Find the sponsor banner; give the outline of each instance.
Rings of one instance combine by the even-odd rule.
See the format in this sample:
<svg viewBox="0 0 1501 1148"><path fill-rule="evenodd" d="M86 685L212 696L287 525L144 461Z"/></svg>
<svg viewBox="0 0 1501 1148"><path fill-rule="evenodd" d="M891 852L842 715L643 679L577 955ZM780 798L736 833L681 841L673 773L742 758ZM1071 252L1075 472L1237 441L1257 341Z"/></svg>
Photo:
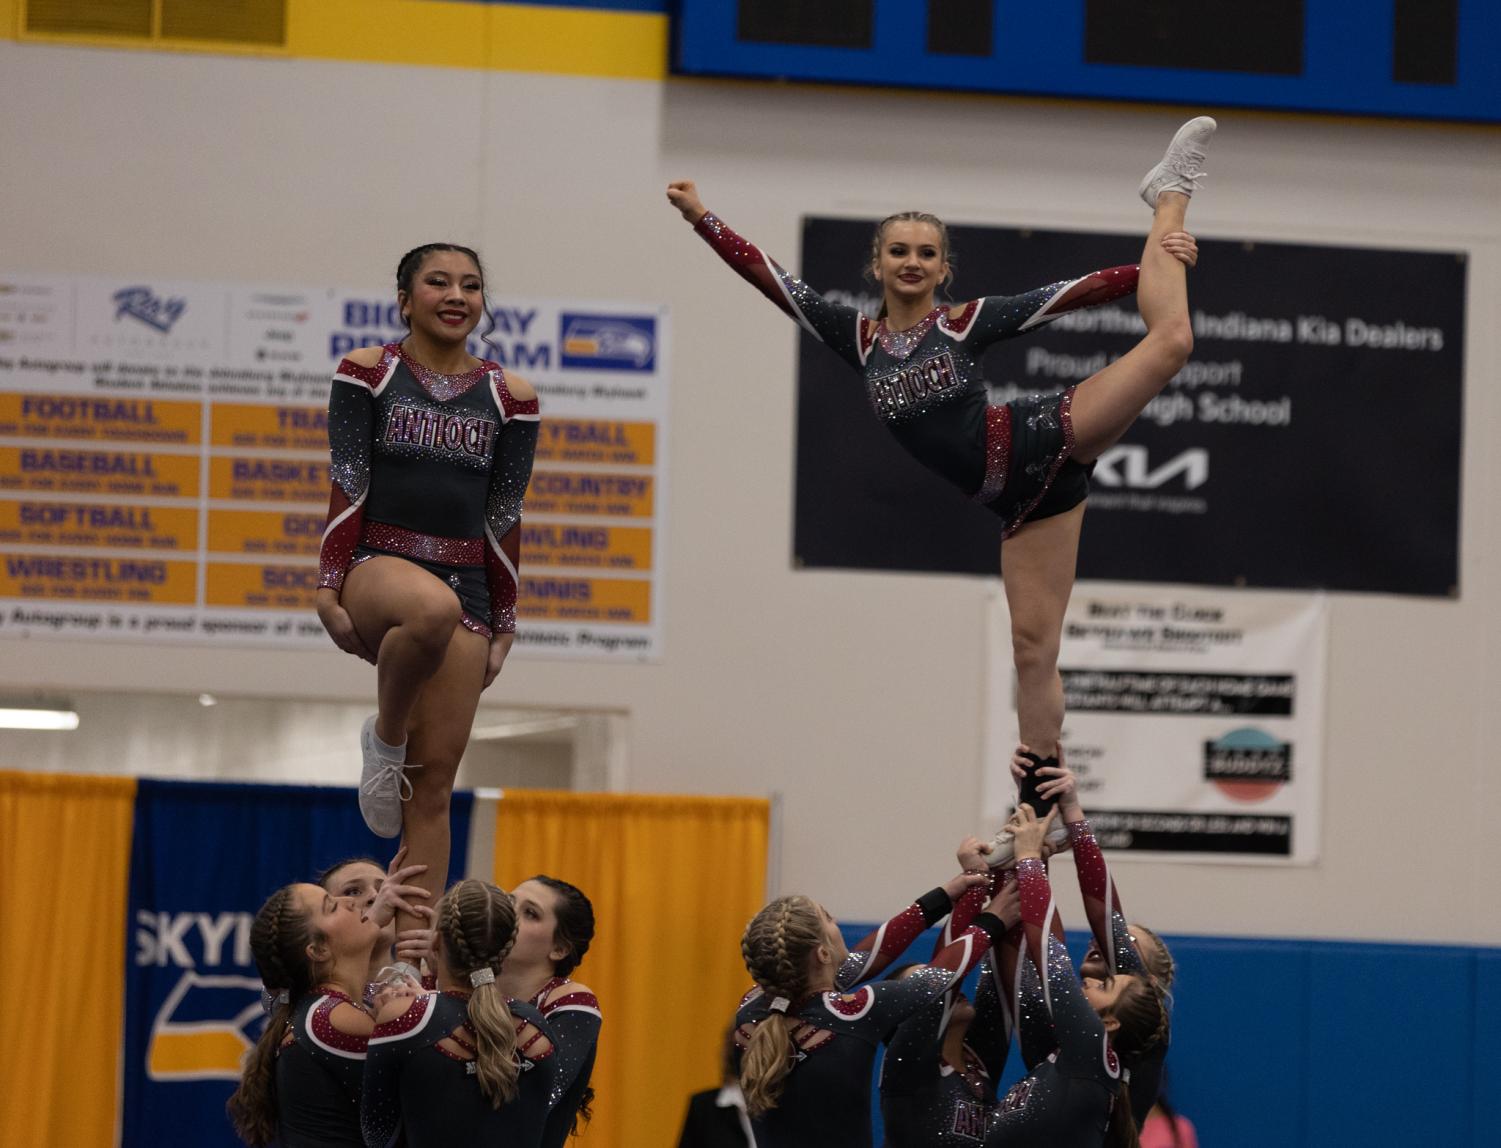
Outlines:
<svg viewBox="0 0 1501 1148"><path fill-rule="evenodd" d="M23 600L35 599L173 605L190 604L195 600L197 567L191 562L93 556L70 556L33 553L9 553L0 555L0 598Z"/></svg>
<svg viewBox="0 0 1501 1148"><path fill-rule="evenodd" d="M326 635L305 625L329 493L326 406L333 367L351 349L400 340L405 333L395 300L376 290L0 274L0 559L15 559L0 586L0 633L54 635L149 634L169 639L279 641L327 649ZM542 398L543 418L523 529L523 567L546 571L538 593L521 596L520 626L541 628L526 649L565 656L645 658L660 656L667 404L667 314L654 306L570 301L497 300L468 348L533 382ZM92 574L70 591L67 582L87 553L110 564L146 556L173 576L155 590L120 595L118 580ZM155 625L141 609L73 608L56 617L20 607L39 598L164 606ZM599 622L620 629L601 642ZM198 611L190 621L168 604Z"/></svg>
<svg viewBox="0 0 1501 1148"><path fill-rule="evenodd" d="M1322 595L1313 596L1092 584L1076 586L1065 620L1060 661L1066 715L1063 741L1067 762L1079 777L1080 798L1103 844L1112 849L1205 859L1311 863L1318 858L1328 609ZM1003 594L993 604L990 692L985 798L987 817L1001 818L1016 796L1007 762L1018 737L1008 620Z"/></svg>
<svg viewBox="0 0 1501 1148"><path fill-rule="evenodd" d="M198 510L191 508L90 504L68 501L0 501L0 544L36 547L78 547L141 550L196 551L198 546Z"/></svg>
<svg viewBox="0 0 1501 1148"><path fill-rule="evenodd" d="M579 525L568 525L554 522L534 523L526 521L522 529L522 568L564 566L578 568L605 568L616 570L646 571L651 569L653 536L649 528Z"/></svg>
<svg viewBox="0 0 1501 1148"><path fill-rule="evenodd" d="M223 1109L236 1084L242 1058L262 1032L261 982L251 957L250 930L254 914L269 895L285 883L314 881L321 870L347 858L370 855L378 844L363 826L353 789L147 781L138 783L133 832L128 916L122 1143L189 1148L238 1145ZM472 794L456 792L452 804L455 857L461 857L469 834ZM357 754L351 737L350 769L357 773ZM254 847L265 840L277 842L274 850Z"/></svg>
<svg viewBox="0 0 1501 1148"><path fill-rule="evenodd" d="M215 404L212 410L211 442L216 446L258 450L289 450L323 452L327 450L327 407L226 403Z"/></svg>
<svg viewBox="0 0 1501 1148"><path fill-rule="evenodd" d="M195 446L200 440L201 409L198 403L152 400L107 398L72 395L20 394L0 393L0 436L102 442L145 442Z"/></svg>
<svg viewBox="0 0 1501 1148"><path fill-rule="evenodd" d="M1195 353L1095 468L1077 567L1084 578L1299 589L1317 588L1442 596L1457 594L1467 261L1462 254L1206 240L1188 284ZM996 574L1000 529L995 517L907 455L874 415L863 384L843 362L808 335L800 351L794 554L801 566ZM985 350L983 364L992 404L1081 384L1131 349L1146 331L1132 299L1069 315ZM1011 293L1140 259L1141 237L961 226L951 229L962 267L954 298ZM859 253L868 248L870 223L812 218L804 225L803 275L831 299L874 312L880 301L859 277ZM940 357L906 367L915 376L945 369Z"/></svg>

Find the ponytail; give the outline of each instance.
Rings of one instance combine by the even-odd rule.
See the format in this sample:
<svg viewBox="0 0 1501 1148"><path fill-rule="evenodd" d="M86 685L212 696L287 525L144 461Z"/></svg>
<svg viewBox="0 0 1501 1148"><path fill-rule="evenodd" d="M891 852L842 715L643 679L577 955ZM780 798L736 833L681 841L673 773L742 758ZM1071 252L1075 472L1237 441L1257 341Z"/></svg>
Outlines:
<svg viewBox="0 0 1501 1148"><path fill-rule="evenodd" d="M517 1096L520 1067L516 1051L516 1024L504 995L494 981L494 975L512 948L517 931L514 904L510 896L493 885L469 878L457 884L439 901L437 930L443 941L444 957L451 975L474 986L467 1006L467 1026L476 1039L475 1067L481 1092L496 1110Z"/></svg>
<svg viewBox="0 0 1501 1148"><path fill-rule="evenodd" d="M278 1114L275 1090L275 1066L278 1050L291 1021L293 1004L312 989L316 974L306 950L308 945L323 939L295 898L295 885L277 890L259 910L251 926L250 941L256 965L267 990L276 995L276 1002L256 1043L246 1055L239 1086L225 1105L238 1136L253 1148L262 1148L274 1140L278 1131Z"/></svg>
<svg viewBox="0 0 1501 1148"><path fill-rule="evenodd" d="M823 923L817 906L805 896L786 896L771 902L751 920L742 938L742 955L748 971L759 987L772 998L782 998L793 1005L807 995L809 958L824 940ZM777 1106L787 1077L796 1061L797 1047L793 1038L794 1023L785 1011L773 1011L757 1023L741 1060L740 1082L751 1116L758 1116Z"/></svg>
<svg viewBox="0 0 1501 1148"><path fill-rule="evenodd" d="M1108 1125L1105 1133L1104 1148L1140 1148L1139 1135L1132 1107L1128 1073L1123 1072L1119 1089L1113 1099Z"/></svg>

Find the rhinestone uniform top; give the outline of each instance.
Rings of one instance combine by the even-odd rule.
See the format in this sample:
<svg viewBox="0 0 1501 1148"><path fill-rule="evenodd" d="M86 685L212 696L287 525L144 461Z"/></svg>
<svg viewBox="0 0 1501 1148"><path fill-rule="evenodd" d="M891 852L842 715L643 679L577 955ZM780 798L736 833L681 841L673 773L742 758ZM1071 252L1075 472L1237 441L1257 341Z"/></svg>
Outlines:
<svg viewBox="0 0 1501 1148"><path fill-rule="evenodd" d="M576 985L570 990L551 994L572 984L564 978L553 977L529 1001L540 1010L547 1021L557 1050L558 1066L554 1080L552 1104L542 1142L543 1148L561 1148L571 1135L575 1115L581 1105L591 1077L602 1019L599 1003L593 992Z"/></svg>
<svg viewBox="0 0 1501 1148"><path fill-rule="evenodd" d="M902 1023L889 1042L880 1080L882 1118L889 1148L928 1146L951 1148L982 1142L996 1102L995 1085L1003 1071L1011 1037L1009 1018L999 993L992 954L986 954L977 983L973 1017L967 1029L961 1066L947 1064L942 1054L943 1044L955 989ZM989 885L974 885L959 899L938 940L939 950L967 930L991 894Z"/></svg>
<svg viewBox="0 0 1501 1148"><path fill-rule="evenodd" d="M444 992L419 997L402 1017L376 1027L370 1039L361 1109L361 1123L367 1144L390 1144L400 1127L410 1142L433 1144L539 1144L545 1124L557 1066L556 1053L541 1041L517 1042L521 1069L516 1097L496 1109L481 1091L470 1060L445 1054L438 1044L466 1025L470 995ZM508 1001L508 1007L519 1029L529 1022L551 1042L552 1034L540 1011L526 1002ZM403 1105L402 1096L423 1098L420 1104Z"/></svg>
<svg viewBox="0 0 1501 1148"><path fill-rule="evenodd" d="M1025 947L1016 972L1017 982L1001 986L1017 1003L1017 1023L1020 1048L1028 1074L1001 1099L988 1125L988 1134L998 1142L1072 1145L1101 1144L1122 1079L1122 1070L1098 1015L1085 996L1064 944L1053 931L1059 920L1044 864L1028 858L1017 865ZM1022 978L1035 978L1030 986Z"/></svg>
<svg viewBox="0 0 1501 1148"><path fill-rule="evenodd" d="M940 306L907 331L893 331L850 307L830 301L793 276L711 213L696 223L696 230L732 268L863 376L871 406L912 456L972 496L985 482L987 456L985 411L988 399L979 358L993 342L1019 335L1067 312L1112 301L1136 291L1138 267L1116 267L1044 286L1015 296L988 296L959 307Z"/></svg>
<svg viewBox="0 0 1501 1148"><path fill-rule="evenodd" d="M282 1140L299 1143L359 1144L359 1102L366 1059L366 1038L339 1031L331 1015L341 1004L356 1007L344 994L318 989L290 1003L289 1025L292 1039L279 1047L274 1068L278 1118Z"/></svg>
<svg viewBox="0 0 1501 1148"><path fill-rule="evenodd" d="M508 388L503 370L494 362L461 376L441 376L415 363L399 345L390 344L374 368L344 360L335 375L328 406L332 488L328 523L320 552L320 585L339 589L363 536L384 526L392 537L428 536L447 541L454 556L472 554L462 540L480 540L491 602L489 623L497 633L513 632L519 556L519 526L524 496L530 477L539 421L538 401L516 399ZM435 560L448 560L435 550Z"/></svg>
<svg viewBox="0 0 1501 1148"><path fill-rule="evenodd" d="M793 1021L794 1067L786 1078L778 1105L753 1121L757 1145L775 1148L810 1145L870 1145L870 1081L877 1046L898 1024L941 999L983 958L1000 923L988 915L981 916L926 964L900 980L869 981L899 956L913 938L952 907L941 889L925 895L865 939L857 949L863 958L842 965L835 989L793 1002L787 1014ZM757 987L746 996L736 1016L737 1058L755 1028L769 1015L772 996ZM853 977L867 982L855 989L846 978Z"/></svg>

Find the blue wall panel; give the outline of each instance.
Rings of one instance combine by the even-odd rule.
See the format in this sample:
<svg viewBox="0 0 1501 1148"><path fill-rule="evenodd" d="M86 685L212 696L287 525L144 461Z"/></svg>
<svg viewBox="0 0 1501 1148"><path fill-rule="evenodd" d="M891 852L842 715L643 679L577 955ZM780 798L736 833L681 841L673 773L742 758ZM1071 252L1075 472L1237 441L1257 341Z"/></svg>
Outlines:
<svg viewBox="0 0 1501 1148"><path fill-rule="evenodd" d="M1501 1076L1501 1045L1493 1039L1486 1019L1501 1016L1501 950L1458 946L1167 936L1166 940L1178 964L1169 1073L1174 1106L1195 1122L1205 1148L1322 1148L1329 1145L1448 1145L1492 1148L1501 1141L1489 1087ZM934 929L913 944L908 959L927 959L938 933ZM852 945L872 926L848 923L841 928ZM1014 1047L1002 1088L1022 1075ZM1071 932L1070 950L1081 954L1088 938Z"/></svg>
<svg viewBox="0 0 1501 1148"><path fill-rule="evenodd" d="M875 0L869 48L823 47L742 40L737 37L738 0L678 0L673 67L686 74L775 78L873 85L1259 108L1501 122L1501 4L1493 0L1459 0L1457 33L1452 43L1454 83L1400 83L1393 75L1395 23L1393 5L1387 0L1304 0L1302 74L1292 75L1090 62L1085 51L1085 0L996 0L993 49L989 56L947 55L926 51L927 4L911 0Z"/></svg>

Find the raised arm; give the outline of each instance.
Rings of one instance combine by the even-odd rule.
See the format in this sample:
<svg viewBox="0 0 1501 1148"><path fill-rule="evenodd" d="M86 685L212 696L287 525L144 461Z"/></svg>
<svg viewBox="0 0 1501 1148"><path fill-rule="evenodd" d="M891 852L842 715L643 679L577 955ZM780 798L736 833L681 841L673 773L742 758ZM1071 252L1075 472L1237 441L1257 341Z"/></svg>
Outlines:
<svg viewBox="0 0 1501 1148"><path fill-rule="evenodd" d="M675 181L668 186L667 197L722 260L804 328L835 351L854 369L861 370L873 339L873 325L855 308L833 303L770 259L765 252L734 232L722 219L706 210L692 181Z"/></svg>
<svg viewBox="0 0 1501 1148"><path fill-rule="evenodd" d="M1069 312L1110 302L1136 292L1139 269L1135 264L1095 271L1080 277L1060 281L1013 296L985 296L949 313L948 324L976 353L995 342L1022 334Z"/></svg>
<svg viewBox="0 0 1501 1148"><path fill-rule="evenodd" d="M1145 965L1133 940L1105 857L1093 833L1079 799L1076 775L1066 766L1060 746L1058 765L1037 768L1038 794L1045 798L1056 798L1058 811L1067 826L1081 895L1096 948L1104 958L1110 974L1145 974ZM1020 757L1013 757L1013 774L1021 770Z"/></svg>
<svg viewBox="0 0 1501 1148"><path fill-rule="evenodd" d="M877 976L892 965L921 933L941 920L953 910L955 902L972 886L989 882L984 874L961 873L942 886L929 891L861 940L850 952L836 975L836 988L846 991Z"/></svg>

